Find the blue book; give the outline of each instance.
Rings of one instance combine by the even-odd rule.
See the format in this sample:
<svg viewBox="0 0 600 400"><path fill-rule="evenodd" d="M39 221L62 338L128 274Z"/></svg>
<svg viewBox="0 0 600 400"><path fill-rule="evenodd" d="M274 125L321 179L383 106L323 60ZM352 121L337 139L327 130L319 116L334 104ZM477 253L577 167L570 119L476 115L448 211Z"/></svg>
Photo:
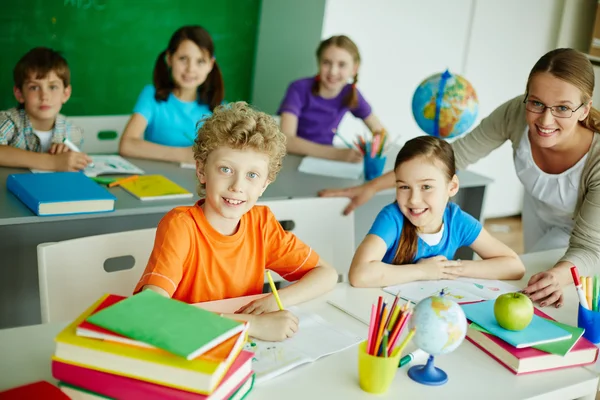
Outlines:
<svg viewBox="0 0 600 400"><path fill-rule="evenodd" d="M495 299L481 302L461 305L467 318L485 329L495 336L517 348L525 348L542 344L547 343L570 339L572 334L547 320L534 314L532 321L526 328L520 331L513 331L502 328L497 322L494 313L494 305Z"/></svg>
<svg viewBox="0 0 600 400"><path fill-rule="evenodd" d="M6 182L7 189L12 193L37 215L42 216L63 215L85 213L93 213L113 211L116 197L107 190L80 172L55 172L40 174L31 173L13 174L9 175Z"/></svg>

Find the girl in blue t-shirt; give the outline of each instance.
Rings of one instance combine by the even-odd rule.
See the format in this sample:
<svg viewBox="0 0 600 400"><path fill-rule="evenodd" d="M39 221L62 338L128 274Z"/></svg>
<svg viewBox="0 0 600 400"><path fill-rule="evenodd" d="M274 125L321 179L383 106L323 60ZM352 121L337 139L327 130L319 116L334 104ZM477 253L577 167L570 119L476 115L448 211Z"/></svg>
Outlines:
<svg viewBox="0 0 600 400"><path fill-rule="evenodd" d="M215 107L223 101L224 87L221 73L214 57L214 46L212 38L206 30L199 26L184 26L176 31L170 39L167 49L159 54L155 66L153 76L153 84L145 87L139 97L133 113L122 135L119 152L122 156L188 163L195 163L192 151L192 147L196 134L198 122L211 114Z"/></svg>
<svg viewBox="0 0 600 400"><path fill-rule="evenodd" d="M429 136L421 136L408 141L400 151L396 159L394 171L396 179L396 201L383 209L378 215L369 232L355 253L349 273L350 284L360 287L380 287L421 280L453 279L460 276L488 279L520 279L526 270L517 254L504 244L490 235L476 219L461 210L458 205L448 200L458 192L459 182L455 172L455 161L452 146L442 139ZM457 249L463 246L470 246L483 260L452 260Z"/></svg>

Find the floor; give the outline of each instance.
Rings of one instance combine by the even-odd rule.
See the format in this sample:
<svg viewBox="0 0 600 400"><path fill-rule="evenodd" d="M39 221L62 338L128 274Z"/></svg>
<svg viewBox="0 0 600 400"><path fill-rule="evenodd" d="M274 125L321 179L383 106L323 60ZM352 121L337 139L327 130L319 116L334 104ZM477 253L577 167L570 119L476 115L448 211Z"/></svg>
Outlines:
<svg viewBox="0 0 600 400"><path fill-rule="evenodd" d="M493 236L511 248L518 254L523 254L524 250L523 245L523 236L521 219L520 215L516 216L499 218L486 219L484 226L487 231Z"/></svg>

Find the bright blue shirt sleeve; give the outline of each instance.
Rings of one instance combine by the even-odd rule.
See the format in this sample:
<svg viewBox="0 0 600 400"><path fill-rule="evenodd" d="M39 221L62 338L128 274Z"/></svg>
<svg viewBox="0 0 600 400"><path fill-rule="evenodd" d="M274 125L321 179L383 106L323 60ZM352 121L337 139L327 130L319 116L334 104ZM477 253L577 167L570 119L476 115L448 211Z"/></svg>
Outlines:
<svg viewBox="0 0 600 400"><path fill-rule="evenodd" d="M481 232L482 226L479 221L469 214L460 209L458 205L454 203L449 203L449 209L451 217L450 221L450 231L452 235L458 242L458 247L469 246L475 241Z"/></svg>
<svg viewBox="0 0 600 400"><path fill-rule="evenodd" d="M135 113L141 114L146 120L149 125L152 123L153 117L156 111L157 103L155 97L155 89L153 85L146 85L143 89L139 96L136 104L133 111Z"/></svg>

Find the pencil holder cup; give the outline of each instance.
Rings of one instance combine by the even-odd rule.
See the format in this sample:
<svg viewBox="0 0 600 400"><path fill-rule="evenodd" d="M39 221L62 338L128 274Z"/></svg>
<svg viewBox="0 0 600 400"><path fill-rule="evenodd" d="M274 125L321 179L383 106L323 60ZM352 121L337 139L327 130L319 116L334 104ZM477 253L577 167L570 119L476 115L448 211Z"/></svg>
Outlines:
<svg viewBox="0 0 600 400"><path fill-rule="evenodd" d="M593 311L585 308L579 303L578 316L578 327L585 329L583 336L591 342L596 344L600 343L600 311Z"/></svg>
<svg viewBox="0 0 600 400"><path fill-rule="evenodd" d="M366 181L371 180L378 177L382 175L383 170L386 163L386 157L375 157L365 156L363 160L364 168L364 177Z"/></svg>
<svg viewBox="0 0 600 400"><path fill-rule="evenodd" d="M359 384L362 390L374 394L381 394L387 392L393 380L398 369L401 353L398 346L390 357L376 357L368 354L366 350L367 342L365 341L360 344L358 348L358 366Z"/></svg>

